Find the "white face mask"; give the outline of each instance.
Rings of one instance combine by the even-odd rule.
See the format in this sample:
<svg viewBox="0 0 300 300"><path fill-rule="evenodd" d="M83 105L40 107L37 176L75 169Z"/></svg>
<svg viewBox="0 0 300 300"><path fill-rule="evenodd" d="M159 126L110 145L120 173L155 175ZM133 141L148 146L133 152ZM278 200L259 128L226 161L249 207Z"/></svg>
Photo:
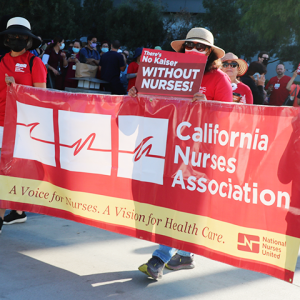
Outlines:
<svg viewBox="0 0 300 300"><path fill-rule="evenodd" d="M189 50L185 49L185 53L191 53L196 52L194 53L200 54L198 53L206 55L207 51L206 50L202 51L199 51L195 48L191 49L193 50Z"/></svg>

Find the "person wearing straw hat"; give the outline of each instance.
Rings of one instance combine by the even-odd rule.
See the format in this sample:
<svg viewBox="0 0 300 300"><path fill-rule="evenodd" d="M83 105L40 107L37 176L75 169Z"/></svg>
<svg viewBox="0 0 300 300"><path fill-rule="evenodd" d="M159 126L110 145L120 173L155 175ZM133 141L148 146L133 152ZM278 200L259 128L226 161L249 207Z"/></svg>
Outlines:
<svg viewBox="0 0 300 300"><path fill-rule="evenodd" d="M192 28L188 33L185 40L176 40L171 43L172 48L177 52L186 53L199 52L208 56L207 62L203 78L199 92L194 95L192 101L205 100L212 100L228 102L232 102L232 92L231 83L229 77L223 72L219 68L221 64L220 60L225 54L224 50L214 45L214 38L211 32L204 28ZM163 245L159 245L159 248L153 252L152 256L147 263L141 265L138 269L153 279L160 279L163 274L163 270L165 266L170 270L190 269L195 267L194 260L194 254ZM134 97L138 94L134 86L129 90L129 95Z"/></svg>
<svg viewBox="0 0 300 300"><path fill-rule="evenodd" d="M8 21L6 30L0 32L0 36L3 37L3 42L11 51L2 58L0 64L0 147L2 147L2 142L4 121L7 85L14 83L37 87L42 88L46 88L46 81L47 71L45 66L40 58L33 55L29 50L38 48L41 42L39 38L32 33L30 23L26 19L19 17L15 17ZM1 230L2 224L9 224L25 222L27 218L24 212L18 211L11 211L11 213L4 218L5 209L0 209L0 234Z"/></svg>
<svg viewBox="0 0 300 300"><path fill-rule="evenodd" d="M242 59L240 59L234 54L230 52L225 54L225 55L222 59L222 71L226 73L229 77L231 79L231 83L233 92L233 101L237 103L242 103L253 104L253 96L250 88L246 85L239 81L237 78L243 76L247 71L248 67L247 62Z"/></svg>
<svg viewBox="0 0 300 300"><path fill-rule="evenodd" d="M208 56L207 63L205 69L204 74L199 92L194 95L192 102L199 100L212 100L228 102L232 102L232 92L231 83L229 77L220 70L221 63L220 59L225 55L225 51L214 44L214 38L211 32L205 28L197 27L191 29L184 40L176 40L171 42L171 46L176 52L187 53L199 52ZM135 87L133 87L129 90L128 94L133 97L137 97L137 91Z"/></svg>

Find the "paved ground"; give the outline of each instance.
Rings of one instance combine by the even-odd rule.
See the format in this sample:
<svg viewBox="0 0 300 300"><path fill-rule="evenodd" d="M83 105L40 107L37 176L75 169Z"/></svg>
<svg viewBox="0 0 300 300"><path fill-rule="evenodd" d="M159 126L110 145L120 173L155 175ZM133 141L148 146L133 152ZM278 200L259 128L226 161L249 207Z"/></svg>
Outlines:
<svg viewBox="0 0 300 300"><path fill-rule="evenodd" d="M152 243L120 235L63 219L29 213L27 223L4 226L0 238L0 299L15 300L61 300L117 299L128 300L139 299L143 300L194 299L234 300L239 299L248 300L256 299L271 300L300 299L300 259L297 265L294 283L290 284L266 275L236 268L198 256L196 258L197 267L192 270L171 271L165 270L163 279L157 282L149 279L137 270L138 266L148 260L156 246Z"/></svg>

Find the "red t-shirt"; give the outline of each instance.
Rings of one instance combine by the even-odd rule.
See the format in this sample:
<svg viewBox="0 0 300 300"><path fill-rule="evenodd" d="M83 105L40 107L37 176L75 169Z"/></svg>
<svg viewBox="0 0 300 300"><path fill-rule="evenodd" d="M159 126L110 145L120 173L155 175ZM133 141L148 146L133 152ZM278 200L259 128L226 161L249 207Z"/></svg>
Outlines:
<svg viewBox="0 0 300 300"><path fill-rule="evenodd" d="M240 101L240 103L253 104L253 97L251 89L248 86L241 82L239 82L236 89L232 88L232 91L236 93L238 93L243 96L242 97Z"/></svg>
<svg viewBox="0 0 300 300"><path fill-rule="evenodd" d="M137 73L139 68L139 64L138 64L135 62L131 62L129 65L127 70L127 74ZM136 77L129 79L128 84L127 92L128 91L129 91L131 87L135 86L136 78Z"/></svg>
<svg viewBox="0 0 300 300"><path fill-rule="evenodd" d="M206 95L207 100L212 100L228 102L233 102L231 82L229 76L220 70L218 69L214 69L204 74L200 89L199 91L204 94Z"/></svg>
<svg viewBox="0 0 300 300"><path fill-rule="evenodd" d="M265 88L267 90L270 85L273 85L273 90L271 93L270 98L269 105L280 106L284 103L289 94L289 92L286 88L288 82L290 81L291 77L285 75L280 79L279 80L277 76L271 78L267 84Z"/></svg>
<svg viewBox="0 0 300 300"><path fill-rule="evenodd" d="M32 71L31 73L29 64L30 62L30 58L35 55L27 51L21 55L16 57L12 57L10 53L7 53L2 59L0 63L0 126L4 126L4 117L5 113L6 97L7 85L5 82L5 74L14 77L16 83L24 85L33 86L33 83L46 83L47 71L45 65L39 57L35 57L33 60Z"/></svg>

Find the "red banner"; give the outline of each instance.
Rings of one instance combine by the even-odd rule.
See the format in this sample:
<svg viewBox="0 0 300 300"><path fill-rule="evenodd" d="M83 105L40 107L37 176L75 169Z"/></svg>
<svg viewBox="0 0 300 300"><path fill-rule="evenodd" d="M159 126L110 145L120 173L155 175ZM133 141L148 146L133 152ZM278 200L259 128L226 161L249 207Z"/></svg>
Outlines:
<svg viewBox="0 0 300 300"><path fill-rule="evenodd" d="M142 54L136 81L136 87L139 93L157 95L172 96L193 97L193 95L199 91L203 76L207 60L207 56L203 54L194 52L191 54L163 51L144 48Z"/></svg>
<svg viewBox="0 0 300 300"><path fill-rule="evenodd" d="M0 191L0 206L4 208L17 209L61 217L192 252L239 267L261 272L292 282L298 254L300 233L299 228L299 184L295 183L299 176L300 167L295 158L299 156L299 112L297 108L241 105L229 103L209 101L193 103L187 100L152 97L137 97L63 93L17 85L13 85L8 92L3 146L1 160Z"/></svg>

